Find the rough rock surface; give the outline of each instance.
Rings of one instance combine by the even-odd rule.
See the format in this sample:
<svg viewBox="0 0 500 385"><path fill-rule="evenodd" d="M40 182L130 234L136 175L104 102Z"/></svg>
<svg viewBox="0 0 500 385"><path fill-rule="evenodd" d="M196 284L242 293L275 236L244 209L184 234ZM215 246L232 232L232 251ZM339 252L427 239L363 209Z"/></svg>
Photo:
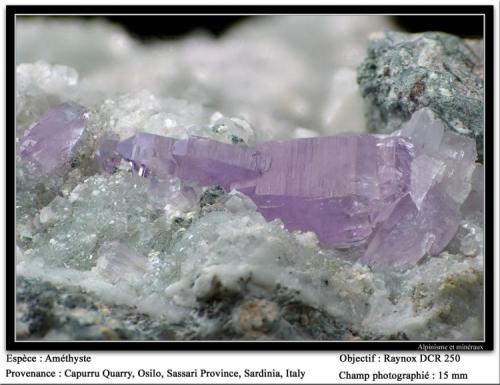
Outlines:
<svg viewBox="0 0 500 385"><path fill-rule="evenodd" d="M171 340L175 339L175 329L160 321L151 319L148 315L138 313L133 307L125 306L115 306L104 303L96 296L83 290L77 286L67 285L54 285L43 280L21 277L17 278L17 319L16 326L17 340L34 340L41 339L50 341L71 340Z"/></svg>
<svg viewBox="0 0 500 385"><path fill-rule="evenodd" d="M425 107L430 108L453 131L476 139L478 155L482 158L483 146L484 116L483 109L484 104L483 59L476 49L474 44L449 34L429 32L418 34L410 34L393 32L382 34L376 34L369 43L367 56L358 68L358 81L361 92L368 106L367 124L370 130L378 132L388 133L393 131L410 118L415 111Z"/></svg>

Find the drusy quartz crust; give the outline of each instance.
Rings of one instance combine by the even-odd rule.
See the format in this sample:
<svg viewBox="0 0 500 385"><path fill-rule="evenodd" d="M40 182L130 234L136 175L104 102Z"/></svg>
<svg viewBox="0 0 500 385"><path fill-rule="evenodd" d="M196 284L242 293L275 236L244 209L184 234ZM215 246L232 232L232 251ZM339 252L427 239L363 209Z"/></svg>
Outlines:
<svg viewBox="0 0 500 385"><path fill-rule="evenodd" d="M250 19L217 38L198 33L185 39L140 43L115 26L95 20L16 19L16 226L17 338L33 340L317 340L470 340L483 340L484 169L481 160L483 85L481 43L443 34L371 33L396 29L387 18L375 16L281 16Z"/></svg>

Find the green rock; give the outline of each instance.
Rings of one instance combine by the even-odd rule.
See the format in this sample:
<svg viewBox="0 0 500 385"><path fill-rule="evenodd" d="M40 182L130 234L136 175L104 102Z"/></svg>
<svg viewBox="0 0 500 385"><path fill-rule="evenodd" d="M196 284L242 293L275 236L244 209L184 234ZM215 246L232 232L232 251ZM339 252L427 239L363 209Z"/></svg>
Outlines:
<svg viewBox="0 0 500 385"><path fill-rule="evenodd" d="M479 55L478 42L466 41L449 34L433 32L414 34L388 32L371 40L368 46L367 56L358 69L358 81L361 92L367 104L367 115L368 128L373 132L389 133L397 129L404 122L410 119L413 113L421 108L428 107L455 132L475 138L479 157L482 160L484 123L483 118L483 60Z"/></svg>

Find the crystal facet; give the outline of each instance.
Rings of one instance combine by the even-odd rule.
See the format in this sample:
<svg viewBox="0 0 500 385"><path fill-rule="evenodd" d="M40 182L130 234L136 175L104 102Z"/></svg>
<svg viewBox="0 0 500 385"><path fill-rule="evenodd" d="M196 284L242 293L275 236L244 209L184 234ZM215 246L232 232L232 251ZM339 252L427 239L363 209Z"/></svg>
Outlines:
<svg viewBox="0 0 500 385"><path fill-rule="evenodd" d="M140 173L151 172L156 176L163 177L168 174L176 176L183 180L198 182L202 185L219 185L230 191L232 183L249 180L259 177L270 162L270 157L263 154L256 148L244 148L240 146L227 144L204 138L192 137L186 140L180 140L147 133L139 133L121 142L117 145L117 150L122 157L132 163L135 170Z"/></svg>
<svg viewBox="0 0 500 385"><path fill-rule="evenodd" d="M96 151L95 156L99 164L101 170L107 173L113 173L120 162L121 156L117 153L116 148L119 142L119 139L117 135L108 135L103 138L100 143Z"/></svg>
<svg viewBox="0 0 500 385"><path fill-rule="evenodd" d="M141 255L136 253L125 246L120 244L117 242L105 242L99 249L95 269L98 273L112 280L122 279L128 275L137 275L144 274L147 268L147 259Z"/></svg>
<svg viewBox="0 0 500 385"><path fill-rule="evenodd" d="M470 193L472 175L475 168L476 149L474 140L446 130L444 124L435 118L433 112L428 109L422 109L414 114L411 120L405 124L395 135L402 135L410 139L414 146L414 158L411 164L411 180L408 195L402 198L395 207L388 219L375 230L374 235L361 261L373 264L379 262L394 265L414 264L425 254L435 255L444 249L456 233L461 219L460 207Z"/></svg>
<svg viewBox="0 0 500 385"><path fill-rule="evenodd" d="M363 241L369 236L378 220L390 206L406 192L410 175L409 162L411 155L411 144L403 138L379 138L368 135L342 135L334 137L312 138L261 144L258 149L272 158L269 169L256 179L230 185L248 196L257 204L258 209L267 220L281 219L289 230L313 231L324 246L344 247Z"/></svg>
<svg viewBox="0 0 500 385"><path fill-rule="evenodd" d="M73 102L66 102L45 113L41 118L26 130L24 136L21 138L18 152L20 157L31 162L41 174L48 175L64 166L68 165L76 145L78 144L85 132L85 120L84 116L85 108Z"/></svg>

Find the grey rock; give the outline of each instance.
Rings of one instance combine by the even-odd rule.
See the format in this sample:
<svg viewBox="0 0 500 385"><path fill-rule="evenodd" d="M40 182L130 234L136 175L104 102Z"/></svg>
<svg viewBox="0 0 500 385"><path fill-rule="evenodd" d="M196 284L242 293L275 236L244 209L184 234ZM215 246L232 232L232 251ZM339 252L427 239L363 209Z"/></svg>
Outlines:
<svg viewBox="0 0 500 385"><path fill-rule="evenodd" d="M449 129L476 139L479 159L482 159L484 122L483 121L483 59L478 53L479 42L466 41L449 34L433 32L414 34L388 32L382 35L376 35L369 43L367 56L358 69L358 81L362 95L367 103L368 127L371 131L386 133L392 132L411 117L414 112L428 106L440 119L444 121Z"/></svg>
<svg viewBox="0 0 500 385"><path fill-rule="evenodd" d="M17 276L17 340L33 339L60 340L175 340L176 331L160 319L153 319L131 307L123 305L115 305L111 306L103 303L97 296L87 292L76 286L59 286L37 279Z"/></svg>
<svg viewBox="0 0 500 385"><path fill-rule="evenodd" d="M185 340L271 340L275 341L300 340L344 340L352 325L344 319L332 316L322 309L308 304L299 298L300 292L278 284L272 290L263 290L256 285L252 276L241 277L237 287L226 287L216 275L211 282L211 286L204 296L197 298L197 305L194 317L184 323L183 329L180 333ZM205 327L208 322L212 328ZM206 324L200 328L200 322Z"/></svg>
<svg viewBox="0 0 500 385"><path fill-rule="evenodd" d="M345 335L351 329L321 310L307 305L296 299L294 293L279 286L270 298L253 298L245 293L245 287L250 282L242 282L241 291L227 290L215 279L212 295L199 299L196 310L191 316L178 323L170 323L160 318L151 317L130 306L106 304L96 296L72 285L56 285L39 279L17 276L17 339L56 340L232 340L334 340L345 339ZM206 328L207 324L212 324L211 328Z"/></svg>

